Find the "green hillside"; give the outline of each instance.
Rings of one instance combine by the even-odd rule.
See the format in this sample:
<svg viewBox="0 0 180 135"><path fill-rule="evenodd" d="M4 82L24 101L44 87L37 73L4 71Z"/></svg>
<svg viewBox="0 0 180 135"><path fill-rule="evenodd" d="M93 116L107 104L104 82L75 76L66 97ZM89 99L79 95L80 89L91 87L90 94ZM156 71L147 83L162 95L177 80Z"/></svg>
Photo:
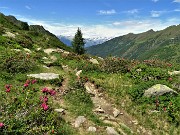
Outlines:
<svg viewBox="0 0 180 135"><path fill-rule="evenodd" d="M158 59L167 61L171 61L179 63L180 61L180 25L176 25L178 26L171 26L165 29L160 31L156 31L150 30L146 32L138 34L135 34L131 33L123 36L117 37L104 43L94 46L87 48L87 53L103 57L110 56L108 55L122 57L132 59L144 60L147 59Z"/></svg>
<svg viewBox="0 0 180 135"><path fill-rule="evenodd" d="M42 47L46 48L50 46L53 47L58 47L70 51L71 49L64 44L54 35L48 31L43 28L42 26L36 25L30 25L30 26L25 22L20 21L15 18L16 17L10 16L6 16L1 13L0 14L0 45L5 45L8 47L16 48L18 47L35 48ZM10 36L8 36L7 32L8 33L9 33ZM3 35L7 35L7 36L1 36Z"/></svg>

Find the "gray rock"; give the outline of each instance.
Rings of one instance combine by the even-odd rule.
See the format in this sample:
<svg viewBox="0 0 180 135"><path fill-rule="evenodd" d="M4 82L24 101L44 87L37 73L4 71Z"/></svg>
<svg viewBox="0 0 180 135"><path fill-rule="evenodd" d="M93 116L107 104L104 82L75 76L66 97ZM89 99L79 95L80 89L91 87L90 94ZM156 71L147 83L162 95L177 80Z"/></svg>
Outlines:
<svg viewBox="0 0 180 135"><path fill-rule="evenodd" d="M91 58L90 61L91 63L95 64L99 64L99 62L95 59Z"/></svg>
<svg viewBox="0 0 180 135"><path fill-rule="evenodd" d="M37 79L46 80L60 79L59 78L59 74L51 73L40 73L38 74L30 74L26 76L31 77L33 77Z"/></svg>
<svg viewBox="0 0 180 135"><path fill-rule="evenodd" d="M172 93L176 94L178 93L165 85L157 84L155 85L150 88L146 90L145 91L144 96L149 97L154 96L158 96L168 93Z"/></svg>
<svg viewBox="0 0 180 135"><path fill-rule="evenodd" d="M100 106L93 111L99 113L104 113L105 112Z"/></svg>
<svg viewBox="0 0 180 135"><path fill-rule="evenodd" d="M106 130L108 135L119 135L117 131L115 131L113 127L107 127Z"/></svg>
<svg viewBox="0 0 180 135"><path fill-rule="evenodd" d="M175 71L171 72L169 71L167 72L171 75L180 75L180 71Z"/></svg>
<svg viewBox="0 0 180 135"><path fill-rule="evenodd" d="M87 131L92 132L96 132L96 127L90 126L87 130Z"/></svg>
<svg viewBox="0 0 180 135"><path fill-rule="evenodd" d="M78 116L75 121L74 125L76 128L80 127L80 125L84 123L86 120L87 119L83 116Z"/></svg>
<svg viewBox="0 0 180 135"><path fill-rule="evenodd" d="M64 113L65 110L62 108L58 109L56 109L53 111L60 113Z"/></svg>
<svg viewBox="0 0 180 135"><path fill-rule="evenodd" d="M78 70L80 71L77 71L76 76L79 77L80 77L80 75L82 72L82 70Z"/></svg>
<svg viewBox="0 0 180 135"><path fill-rule="evenodd" d="M120 113L120 111L115 108L113 112L114 117L117 117Z"/></svg>

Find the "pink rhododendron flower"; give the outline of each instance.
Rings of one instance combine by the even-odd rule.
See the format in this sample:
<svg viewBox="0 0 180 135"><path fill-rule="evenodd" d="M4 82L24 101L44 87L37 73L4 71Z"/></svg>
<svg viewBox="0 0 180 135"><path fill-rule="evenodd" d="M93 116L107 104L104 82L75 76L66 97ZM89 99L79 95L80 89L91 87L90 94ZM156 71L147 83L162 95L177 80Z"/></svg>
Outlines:
<svg viewBox="0 0 180 135"><path fill-rule="evenodd" d="M34 81L33 79L31 83L33 84L37 82L36 78Z"/></svg>
<svg viewBox="0 0 180 135"><path fill-rule="evenodd" d="M5 92L10 92L10 88L9 88L5 90L7 91Z"/></svg>
<svg viewBox="0 0 180 135"><path fill-rule="evenodd" d="M41 108L42 106L43 110L46 110L44 111L48 110L49 107L48 106L46 103L42 103Z"/></svg>
<svg viewBox="0 0 180 135"><path fill-rule="evenodd" d="M29 85L30 84L26 83L25 82L24 87L28 87Z"/></svg>
<svg viewBox="0 0 180 135"><path fill-rule="evenodd" d="M5 86L6 89L10 89L12 86L13 85L7 84Z"/></svg>
<svg viewBox="0 0 180 135"><path fill-rule="evenodd" d="M54 90L50 90L49 93L52 97L53 96L56 94L56 91Z"/></svg>
<svg viewBox="0 0 180 135"><path fill-rule="evenodd" d="M0 122L0 128L3 128L4 127L4 123Z"/></svg>
<svg viewBox="0 0 180 135"><path fill-rule="evenodd" d="M44 97L40 97L40 100L45 103L46 102L48 101L48 97L46 96Z"/></svg>
<svg viewBox="0 0 180 135"><path fill-rule="evenodd" d="M48 93L49 92L48 87L47 89L46 87L42 89L43 94L44 93Z"/></svg>

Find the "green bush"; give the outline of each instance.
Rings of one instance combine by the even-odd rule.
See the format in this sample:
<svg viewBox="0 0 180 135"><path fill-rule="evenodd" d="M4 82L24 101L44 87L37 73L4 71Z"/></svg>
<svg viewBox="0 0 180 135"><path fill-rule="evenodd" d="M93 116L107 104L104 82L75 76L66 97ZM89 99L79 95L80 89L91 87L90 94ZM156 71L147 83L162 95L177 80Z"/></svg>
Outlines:
<svg viewBox="0 0 180 135"><path fill-rule="evenodd" d="M113 58L108 58L104 59L104 61L101 65L102 72L103 71L110 73L124 73L128 72L130 64L130 61L128 60L123 59L119 58L115 58L111 57Z"/></svg>
<svg viewBox="0 0 180 135"><path fill-rule="evenodd" d="M167 80L169 76L168 71L166 69L158 68L160 67L154 68L155 67L150 67L144 64L140 64L136 66L131 69L130 71L127 75L132 78L134 79L135 83L139 83L143 81L147 81L146 82L148 81L161 80Z"/></svg>
<svg viewBox="0 0 180 135"><path fill-rule="evenodd" d="M36 68L36 64L34 63L36 63L32 57L23 52L18 52L8 49L6 51L2 52L2 54L0 56L0 69L3 71L7 71L9 73L24 73L35 69L33 68Z"/></svg>

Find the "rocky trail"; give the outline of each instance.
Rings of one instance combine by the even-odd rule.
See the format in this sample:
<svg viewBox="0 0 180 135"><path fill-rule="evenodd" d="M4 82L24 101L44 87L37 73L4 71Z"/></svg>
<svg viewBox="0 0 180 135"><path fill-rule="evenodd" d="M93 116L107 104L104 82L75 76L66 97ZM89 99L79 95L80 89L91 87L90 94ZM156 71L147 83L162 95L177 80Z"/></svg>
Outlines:
<svg viewBox="0 0 180 135"><path fill-rule="evenodd" d="M64 79L61 86L60 87L56 89L57 93L55 97L53 102L60 105L62 107L60 108L56 108L55 111L58 112L67 123L71 123L71 125L77 129L80 134L85 135L93 134L94 135L99 134L106 135L104 134L111 135L117 135L121 134L123 135L136 134L147 135L151 135L152 133L146 129L141 125L139 125L138 121L121 108L118 108L108 97L101 89L96 87L96 85L88 81L89 82L84 83L84 89L85 87L87 93L91 94L91 99L94 105L93 112L104 124L109 125L107 126L99 126L95 125L92 121L88 120L85 116L80 116L76 117L68 110L68 106L65 101L64 99L64 95L68 92L68 84L70 79L68 74L71 72L77 76L77 78L80 78L80 73L81 75L82 70L75 72L65 65L62 65L63 71L67 74ZM58 51L56 50L48 49L44 51L49 55L54 51Z"/></svg>

